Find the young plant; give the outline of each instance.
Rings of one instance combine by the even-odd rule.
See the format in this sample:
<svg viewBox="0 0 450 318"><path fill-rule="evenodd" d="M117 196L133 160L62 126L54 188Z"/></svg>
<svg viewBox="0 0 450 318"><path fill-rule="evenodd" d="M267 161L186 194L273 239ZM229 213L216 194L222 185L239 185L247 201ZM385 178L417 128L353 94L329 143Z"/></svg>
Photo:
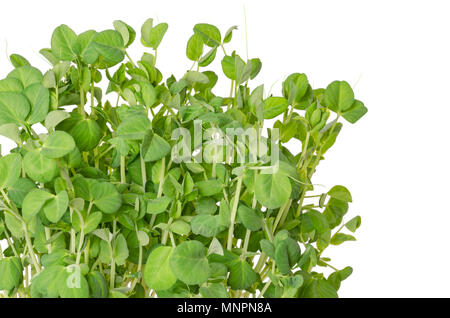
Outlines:
<svg viewBox="0 0 450 318"><path fill-rule="evenodd" d="M0 158L0 241L0 291L6 297L336 297L340 284L353 272L351 267L336 269L324 254L327 247L356 239L343 231L355 232L361 221L359 216L343 221L353 197L344 186L336 185L324 194L313 190L312 176L324 155L334 143L343 125L339 120L355 123L368 111L346 81L334 81L324 89L312 89L305 74L293 73L283 82L281 95L265 97L264 86L252 87L251 82L263 66L258 58L243 59L236 52L226 53L236 26L223 33L211 24L196 24L187 43L186 54L193 64L182 78L171 76L165 79L156 65L158 48L168 28L166 23L154 24L150 18L142 26L140 41L146 50L136 62L126 52L137 36L132 27L122 21L113 21L114 28L99 32L92 30L77 34L66 25L57 26L51 37L51 47L39 51L52 65L43 73L18 54L9 56L14 69L0 83L0 134L17 143L11 153ZM230 95L220 96L213 91L220 76L206 68L220 56L223 73L230 83ZM300 140L302 147L291 152L286 145L292 139ZM264 120L275 119L272 128ZM333 272L325 276L327 266Z"/></svg>

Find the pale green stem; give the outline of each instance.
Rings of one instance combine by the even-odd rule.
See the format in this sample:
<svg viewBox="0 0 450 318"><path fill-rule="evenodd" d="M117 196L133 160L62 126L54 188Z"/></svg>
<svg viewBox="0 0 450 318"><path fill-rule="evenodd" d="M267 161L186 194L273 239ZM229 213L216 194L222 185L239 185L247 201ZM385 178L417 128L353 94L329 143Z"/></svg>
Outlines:
<svg viewBox="0 0 450 318"><path fill-rule="evenodd" d="M51 230L47 227L44 228L46 240L49 241L51 238ZM47 248L49 255L52 251L52 246L51 242L47 244Z"/></svg>
<svg viewBox="0 0 450 318"><path fill-rule="evenodd" d="M125 156L121 156L120 159L120 171L121 183L126 183L126 179L125 162Z"/></svg>
<svg viewBox="0 0 450 318"><path fill-rule="evenodd" d="M230 252L231 251L234 231L234 225L236 217L238 205L239 204L240 194L242 183L243 175L242 175L238 177L236 190L232 209L231 214L230 226L228 236L227 244L227 248Z"/></svg>

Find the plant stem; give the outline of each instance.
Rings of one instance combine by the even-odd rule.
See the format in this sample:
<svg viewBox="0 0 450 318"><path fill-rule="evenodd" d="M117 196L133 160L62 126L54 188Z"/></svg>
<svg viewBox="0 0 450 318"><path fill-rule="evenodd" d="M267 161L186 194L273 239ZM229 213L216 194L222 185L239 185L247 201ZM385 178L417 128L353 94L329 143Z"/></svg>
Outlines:
<svg viewBox="0 0 450 318"><path fill-rule="evenodd" d="M121 156L120 159L120 171L121 183L125 184L126 182L126 178L125 161L125 156Z"/></svg>
<svg viewBox="0 0 450 318"><path fill-rule="evenodd" d="M44 228L46 240L49 241L51 238L51 230L47 227ZM47 248L49 255L52 251L52 247L51 243L49 243L47 244Z"/></svg>
<svg viewBox="0 0 450 318"><path fill-rule="evenodd" d="M38 262L37 257L34 252L30 237L28 233L27 227L25 222L23 222L23 227L26 243L27 246L30 254L30 257L37 273L39 273L41 272L41 268Z"/></svg>
<svg viewBox="0 0 450 318"><path fill-rule="evenodd" d="M227 248L230 252L231 251L233 238L234 226L236 215L240 197L240 193L242 184L243 174L238 177L237 181L237 185L231 213L230 227L229 230L227 244Z"/></svg>
<svg viewBox="0 0 450 318"><path fill-rule="evenodd" d="M146 171L146 167L144 159L143 159L141 155L140 158L141 167L142 185L143 191L145 194L146 190L146 184L147 180Z"/></svg>

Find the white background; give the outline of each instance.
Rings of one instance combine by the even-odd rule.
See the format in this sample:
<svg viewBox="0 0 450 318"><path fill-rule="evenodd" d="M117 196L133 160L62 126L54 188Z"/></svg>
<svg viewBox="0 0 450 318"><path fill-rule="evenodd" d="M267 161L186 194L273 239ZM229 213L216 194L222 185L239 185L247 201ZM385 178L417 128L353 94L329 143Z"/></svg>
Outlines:
<svg viewBox="0 0 450 318"><path fill-rule="evenodd" d="M69 24L77 33L90 29L102 30L112 27L112 20L122 19L139 31L142 23L149 17L169 24L169 29L158 51L158 66L166 77L173 73L179 78L192 64L185 56L185 46L195 24L201 22L216 24L224 33L232 24L240 26L231 43L245 59L244 4L247 12L249 57L260 57L264 66L253 86L265 82L267 88L274 84L273 93L279 94L282 80L292 72L305 72L315 88L324 87L333 80L347 80L354 88L356 97L364 102L370 112L355 125L346 124L337 142L320 166L312 182L324 185L324 191L336 184L345 185L351 190L354 200L348 217L360 214L364 221L357 235L358 241L331 248L327 254L339 269L351 264L355 273L341 286L340 297L449 297L450 272L449 237L450 210L448 206L450 170L448 146L449 126L450 29L449 8L445 1L213 1L112 1L3 1L0 16L0 74L2 78L12 69L5 54L20 53L41 69L47 69L47 64L38 54L39 49L50 46L51 31L61 23ZM129 52L136 60L143 49L137 41ZM4 155L11 143L0 137ZM220 64L216 61L215 66L218 73Z"/></svg>

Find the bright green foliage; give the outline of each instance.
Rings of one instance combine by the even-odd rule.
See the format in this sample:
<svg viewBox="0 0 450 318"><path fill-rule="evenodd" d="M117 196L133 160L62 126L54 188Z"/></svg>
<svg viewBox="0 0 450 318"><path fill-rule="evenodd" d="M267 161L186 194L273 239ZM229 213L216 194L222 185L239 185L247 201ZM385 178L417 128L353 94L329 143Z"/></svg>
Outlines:
<svg viewBox="0 0 450 318"><path fill-rule="evenodd" d="M9 247L0 251L0 292L11 297L90 297L101 298L148 297L336 297L342 282L350 276L352 268L335 269L325 255L328 246L354 241L353 233L361 226L361 216L346 216L353 197L343 185L327 186L325 193L314 187L313 174L343 128L341 118L353 125L368 111L346 81L336 81L324 88L313 89L305 73L291 73L282 83L282 92L268 95L264 85L255 86L252 80L261 72L262 64L259 58L244 58L229 48L236 26L222 30L211 24L201 23L194 26L186 45L186 71L177 76L162 73L157 62L169 24L147 19L138 33L124 21L115 20L110 28L102 31L88 30L78 34L65 24L57 27L49 38L49 47L39 51L52 67L42 71L36 68L23 56L14 53L9 56L13 68L0 83L0 134L17 144L8 155L0 156L0 241ZM207 138L225 133L230 127L242 132L252 129L267 142L268 154L263 151L250 161L251 150L257 145L230 138L233 151L217 146ZM131 58L127 50L138 38L145 49L141 56ZM220 80L232 85L229 95L219 96L215 90ZM177 142L184 136L178 128L191 135L185 138L190 147L185 154ZM179 160L173 154L189 155L198 151L193 161ZM301 146L290 151L285 144L294 140ZM219 65L219 72L209 69L208 65ZM334 271L328 275L323 274L326 266ZM276 153L279 160L275 164L270 160ZM36 127L47 129L38 135Z"/></svg>

